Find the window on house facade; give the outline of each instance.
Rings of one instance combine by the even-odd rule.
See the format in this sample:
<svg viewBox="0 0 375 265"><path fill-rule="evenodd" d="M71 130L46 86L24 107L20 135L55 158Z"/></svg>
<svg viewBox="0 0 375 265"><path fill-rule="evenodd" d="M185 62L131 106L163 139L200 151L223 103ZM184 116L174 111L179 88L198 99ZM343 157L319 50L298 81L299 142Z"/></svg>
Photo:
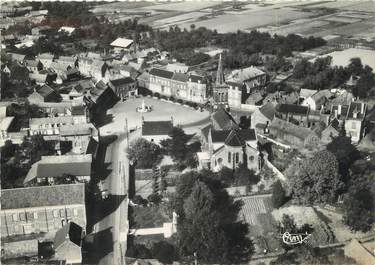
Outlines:
<svg viewBox="0 0 375 265"><path fill-rule="evenodd" d="M236 156L236 164L240 163L239 162L239 153L237 151Z"/></svg>
<svg viewBox="0 0 375 265"><path fill-rule="evenodd" d="M38 213L36 212L33 213L33 218L36 219L38 219Z"/></svg>
<svg viewBox="0 0 375 265"><path fill-rule="evenodd" d="M352 122L351 126L352 124L351 128L353 129L356 129L356 123L354 122Z"/></svg>
<svg viewBox="0 0 375 265"><path fill-rule="evenodd" d="M229 153L228 151L228 163L231 163L231 156L232 156L230 151Z"/></svg>
<svg viewBox="0 0 375 265"><path fill-rule="evenodd" d="M25 213L20 213L19 215L19 219L22 221L26 221L26 217Z"/></svg>
<svg viewBox="0 0 375 265"><path fill-rule="evenodd" d="M249 156L249 161L253 161L254 160L254 156Z"/></svg>
<svg viewBox="0 0 375 265"><path fill-rule="evenodd" d="M78 209L74 208L76 209L73 209L73 214L74 216L78 216Z"/></svg>
<svg viewBox="0 0 375 265"><path fill-rule="evenodd" d="M59 216L58 210L53 210L53 217L56 218Z"/></svg>
<svg viewBox="0 0 375 265"><path fill-rule="evenodd" d="M12 216L12 220L15 222L19 220L17 212L16 214L15 212Z"/></svg>

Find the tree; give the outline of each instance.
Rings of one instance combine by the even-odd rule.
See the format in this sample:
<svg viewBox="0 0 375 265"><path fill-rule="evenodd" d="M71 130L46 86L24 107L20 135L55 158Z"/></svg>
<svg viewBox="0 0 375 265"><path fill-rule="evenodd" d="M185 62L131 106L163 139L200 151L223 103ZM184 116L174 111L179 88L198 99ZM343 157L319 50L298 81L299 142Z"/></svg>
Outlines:
<svg viewBox="0 0 375 265"><path fill-rule="evenodd" d="M182 175L178 181L176 187L176 193L171 199L172 203L172 207L178 215L178 236L180 253L184 256L190 256L197 251L198 259L204 262L225 262L239 260L246 260L252 252L252 244L246 236L248 233L248 228L246 224L238 221L238 214L240 210L240 205L239 201L235 201L230 197L216 174L208 170L204 170L199 172L190 172Z"/></svg>
<svg viewBox="0 0 375 265"><path fill-rule="evenodd" d="M371 229L375 222L375 185L373 181L374 177L374 169L371 164L365 169L361 169L359 173L353 176L350 185L348 193L344 195L344 199L343 208L344 212L343 219L344 223L350 227L354 231L359 231L366 232Z"/></svg>
<svg viewBox="0 0 375 265"><path fill-rule="evenodd" d="M143 138L138 138L131 143L129 148L127 152L130 160L136 163L136 167L142 169L151 168L161 162L162 156L161 149L157 144L150 142Z"/></svg>
<svg viewBox="0 0 375 265"><path fill-rule="evenodd" d="M332 139L332 141L327 145L326 149L335 155L336 158L339 164L339 172L342 176L346 178L348 175L350 166L358 159L360 158L360 154L359 152L354 145L352 145L350 137L348 137L344 135L340 135Z"/></svg>
<svg viewBox="0 0 375 265"><path fill-rule="evenodd" d="M330 152L325 150L316 153L314 157L305 159L300 163L297 162L293 170L288 170L289 187L292 196L295 201L302 204L325 203L333 203L343 188L343 183L338 172L338 163L336 157Z"/></svg>
<svg viewBox="0 0 375 265"><path fill-rule="evenodd" d="M242 163L240 163L234 172L234 184L237 185L248 185L255 184L259 182L259 177L255 175L255 172L251 170L248 169L246 164Z"/></svg>
<svg viewBox="0 0 375 265"><path fill-rule="evenodd" d="M172 264L176 257L176 252L175 247L171 244L165 241L160 241L155 243L154 243L151 249L152 256L161 262L167 264Z"/></svg>
<svg viewBox="0 0 375 265"><path fill-rule="evenodd" d="M272 201L273 205L275 208L279 208L287 201L287 197L285 191L282 186L281 182L279 180L273 184L272 189Z"/></svg>
<svg viewBox="0 0 375 265"><path fill-rule="evenodd" d="M349 226L353 231L359 231L366 232L370 230L375 222L375 208L373 203L375 199L374 195L369 188L364 187L360 189L350 190L348 194L345 197L343 206L344 208L344 214L343 219L345 224Z"/></svg>
<svg viewBox="0 0 375 265"><path fill-rule="evenodd" d="M190 195L184 204L185 219L181 224L181 229L178 229L179 242L181 251L186 255L191 255L197 251L200 260L208 261L227 260L227 249L228 249L226 236L222 227L221 228L218 214L214 209L214 196L207 186L202 182L197 181Z"/></svg>

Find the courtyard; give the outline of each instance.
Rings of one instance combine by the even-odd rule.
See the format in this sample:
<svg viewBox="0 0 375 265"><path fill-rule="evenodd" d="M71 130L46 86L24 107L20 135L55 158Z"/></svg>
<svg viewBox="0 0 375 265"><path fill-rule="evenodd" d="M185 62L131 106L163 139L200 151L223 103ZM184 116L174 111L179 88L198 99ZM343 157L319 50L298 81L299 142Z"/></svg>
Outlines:
<svg viewBox="0 0 375 265"><path fill-rule="evenodd" d="M110 117L111 115L113 120L100 128L101 135L105 135L116 134L124 130L127 121L128 130L135 130L141 127L143 118L146 121L160 121L173 120L174 126L181 126L188 134L197 133L201 127L205 126L209 121L210 114L207 110L200 111L188 106L157 99L146 97L141 98L135 98L129 99L124 102L119 102L111 109L107 113ZM151 106L152 110L151 112L137 112L136 109L142 106L143 100L146 106Z"/></svg>

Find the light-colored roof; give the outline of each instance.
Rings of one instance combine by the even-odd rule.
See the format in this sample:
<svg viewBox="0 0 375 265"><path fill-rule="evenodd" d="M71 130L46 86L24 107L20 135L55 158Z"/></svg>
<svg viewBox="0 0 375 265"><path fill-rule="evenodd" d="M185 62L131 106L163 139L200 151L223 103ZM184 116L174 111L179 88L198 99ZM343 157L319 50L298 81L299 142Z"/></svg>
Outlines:
<svg viewBox="0 0 375 265"><path fill-rule="evenodd" d="M252 66L247 68L234 70L232 72L228 77L227 80L228 81L239 83L242 83L246 81L262 75L265 74L264 72L255 67Z"/></svg>
<svg viewBox="0 0 375 265"><path fill-rule="evenodd" d="M33 164L26 177L24 183L30 182L32 180L39 177L59 177L66 174L77 176L91 176L91 170L92 154L84 154L82 155L74 155L52 156L42 156L40 161Z"/></svg>
<svg viewBox="0 0 375 265"><path fill-rule="evenodd" d="M111 46L124 48L128 48L133 42L133 40L124 38L118 38L110 44Z"/></svg>
<svg viewBox="0 0 375 265"><path fill-rule="evenodd" d="M375 257L368 251L355 239L353 239L349 244L344 247L344 251L345 255L349 257L354 259L359 265L374 265L375 263Z"/></svg>
<svg viewBox="0 0 375 265"><path fill-rule="evenodd" d="M68 27L64 26L60 28L59 31L60 32L64 31L65 32L69 33L70 34L74 32L75 30L75 28L73 27Z"/></svg>
<svg viewBox="0 0 375 265"><path fill-rule="evenodd" d="M0 106L0 118L2 118L6 117L7 106Z"/></svg>
<svg viewBox="0 0 375 265"><path fill-rule="evenodd" d="M316 90L306 89L302 88L300 91L300 97L303 98L307 98L313 95L317 92Z"/></svg>
<svg viewBox="0 0 375 265"><path fill-rule="evenodd" d="M1 119L0 124L0 130L2 130L7 131L12 122L14 118L15 117L5 117Z"/></svg>

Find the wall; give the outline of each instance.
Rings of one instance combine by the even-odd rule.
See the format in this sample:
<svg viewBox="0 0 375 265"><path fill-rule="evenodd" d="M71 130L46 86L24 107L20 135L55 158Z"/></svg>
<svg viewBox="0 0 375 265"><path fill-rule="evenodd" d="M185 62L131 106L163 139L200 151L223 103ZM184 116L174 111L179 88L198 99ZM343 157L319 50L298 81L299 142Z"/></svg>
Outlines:
<svg viewBox="0 0 375 265"><path fill-rule="evenodd" d="M2 259L4 258L5 259L21 257L25 256L29 257L38 255L38 241L35 239L31 240L27 240L12 242L7 243L7 242L3 243L3 247L4 253L3 251Z"/></svg>
<svg viewBox="0 0 375 265"><path fill-rule="evenodd" d="M55 232L63 226L64 220L72 220L85 229L86 225L86 211L84 205L68 205L66 206L41 207L35 208L17 209L1 210L1 237L44 232Z"/></svg>

